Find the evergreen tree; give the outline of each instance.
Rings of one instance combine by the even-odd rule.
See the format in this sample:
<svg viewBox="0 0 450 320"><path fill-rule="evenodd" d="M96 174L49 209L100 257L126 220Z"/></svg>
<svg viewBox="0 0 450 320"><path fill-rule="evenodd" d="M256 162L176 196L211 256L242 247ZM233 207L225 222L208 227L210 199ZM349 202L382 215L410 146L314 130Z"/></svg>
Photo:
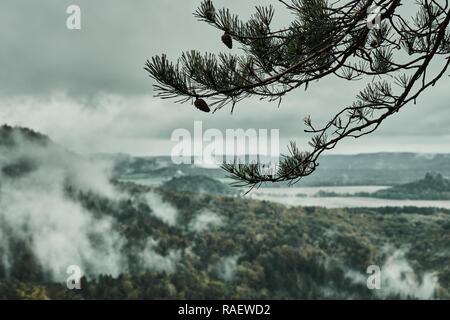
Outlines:
<svg viewBox="0 0 450 320"><path fill-rule="evenodd" d="M404 1L398 0L339 0L335 1L319 0L279 0L293 15L293 20L284 28L274 31L271 26L275 11L273 7L256 7L256 11L248 21L243 21L228 9L216 10L211 0L204 0L194 15L199 19L224 32L220 40L230 49L239 44L245 53L241 56L225 53L204 55L194 50L183 53L176 63L170 62L165 55L156 56L146 63L145 68L156 82L155 89L160 98L177 98L177 102L193 102L196 107L205 112L215 111L230 103L232 112L237 102L252 96L280 103L285 94L300 88L307 90L310 83L329 77L336 77L344 81L357 81L362 83L362 89L353 102L343 108L323 126L314 125L309 116L305 118L306 132L311 133L310 150L302 151L292 141L289 150L289 154L282 157L276 174L267 175L262 165L225 164L224 168L238 181L254 186L264 182L296 181L314 172L318 165L317 159L324 151L332 149L344 138L352 137L356 138L369 134L377 129L383 121L417 98L444 75L450 62L450 36L449 32L450 10L448 1L419 0L412 4L416 10L415 17L404 17L401 7Z"/></svg>

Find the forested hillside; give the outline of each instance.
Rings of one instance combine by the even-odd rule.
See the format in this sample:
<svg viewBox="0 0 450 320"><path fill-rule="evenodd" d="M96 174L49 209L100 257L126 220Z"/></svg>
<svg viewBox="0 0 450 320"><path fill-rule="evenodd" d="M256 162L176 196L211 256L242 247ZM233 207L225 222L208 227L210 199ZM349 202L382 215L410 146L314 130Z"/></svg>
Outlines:
<svg viewBox="0 0 450 320"><path fill-rule="evenodd" d="M441 174L431 173L427 173L423 179L405 184L396 185L390 188L379 190L371 193L363 192L359 192L355 194L339 194L332 192L325 192L323 191L319 192L317 196L324 197L344 197L348 196L355 197L369 197L385 199L414 200L450 200L450 180L444 178Z"/></svg>
<svg viewBox="0 0 450 320"><path fill-rule="evenodd" d="M207 176L194 175L190 176L175 177L170 180L162 184L162 188L173 190L182 191L188 191L198 193L205 193L222 195L237 196L243 191L237 188L233 188L226 184L214 179Z"/></svg>
<svg viewBox="0 0 450 320"><path fill-rule="evenodd" d="M309 207L290 208L279 204L211 194L172 190L111 181L107 173L109 168L74 155L55 145L47 138L18 128L3 127L0 131L0 171L0 299L202 299L317 299L340 298L346 299L423 298L450 299L450 215L446 210L407 208L329 210ZM84 273L80 290L68 290L65 285L68 265L79 265ZM368 290L366 268L373 263L382 268L382 289ZM15 166L26 158L28 164Z"/></svg>

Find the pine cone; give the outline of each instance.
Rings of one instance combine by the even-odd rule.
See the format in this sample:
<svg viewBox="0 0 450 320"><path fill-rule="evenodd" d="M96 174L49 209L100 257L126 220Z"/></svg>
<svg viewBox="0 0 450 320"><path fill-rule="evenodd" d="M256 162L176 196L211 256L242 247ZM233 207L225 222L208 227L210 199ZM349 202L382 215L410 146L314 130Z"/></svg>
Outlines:
<svg viewBox="0 0 450 320"><path fill-rule="evenodd" d="M225 32L222 37L222 42L230 49L232 49L233 44L231 36L226 32Z"/></svg>
<svg viewBox="0 0 450 320"><path fill-rule="evenodd" d="M378 37L371 42L371 47L374 48L378 47L381 43L382 41L381 37Z"/></svg>
<svg viewBox="0 0 450 320"><path fill-rule="evenodd" d="M194 103L195 107L202 111L207 112L207 113L210 112L210 109L208 105L203 99L199 98L197 98Z"/></svg>

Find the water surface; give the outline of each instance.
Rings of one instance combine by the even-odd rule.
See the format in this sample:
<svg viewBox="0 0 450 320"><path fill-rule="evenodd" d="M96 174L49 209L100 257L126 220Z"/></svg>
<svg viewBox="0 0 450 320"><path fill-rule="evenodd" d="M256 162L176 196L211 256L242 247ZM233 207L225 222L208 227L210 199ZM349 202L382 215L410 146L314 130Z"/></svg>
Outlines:
<svg viewBox="0 0 450 320"><path fill-rule="evenodd" d="M351 186L349 187L308 187L286 188L261 188L250 192L246 197L253 199L266 200L281 203L290 206L316 206L328 208L357 207L401 207L405 206L426 207L434 207L450 209L450 201L438 200L402 200L382 199L366 197L313 197L318 191L334 192L340 194L354 194L358 192L374 192L378 190L390 188L386 186Z"/></svg>

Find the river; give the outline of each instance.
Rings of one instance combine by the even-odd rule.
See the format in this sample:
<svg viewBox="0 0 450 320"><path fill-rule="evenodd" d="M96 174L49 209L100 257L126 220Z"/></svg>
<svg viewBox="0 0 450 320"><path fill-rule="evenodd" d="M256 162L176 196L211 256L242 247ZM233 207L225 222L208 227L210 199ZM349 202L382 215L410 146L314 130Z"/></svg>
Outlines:
<svg viewBox="0 0 450 320"><path fill-rule="evenodd" d="M345 187L307 187L285 188L265 188L255 189L245 196L248 198L271 201L281 203L290 206L316 206L328 208L357 207L384 207L388 206L393 207L413 206L418 207L434 207L450 209L450 201L436 200L400 200L382 199L367 197L313 197L318 191L334 192L340 194L353 194L359 192L374 192L378 190L389 188L385 186L347 186Z"/></svg>

